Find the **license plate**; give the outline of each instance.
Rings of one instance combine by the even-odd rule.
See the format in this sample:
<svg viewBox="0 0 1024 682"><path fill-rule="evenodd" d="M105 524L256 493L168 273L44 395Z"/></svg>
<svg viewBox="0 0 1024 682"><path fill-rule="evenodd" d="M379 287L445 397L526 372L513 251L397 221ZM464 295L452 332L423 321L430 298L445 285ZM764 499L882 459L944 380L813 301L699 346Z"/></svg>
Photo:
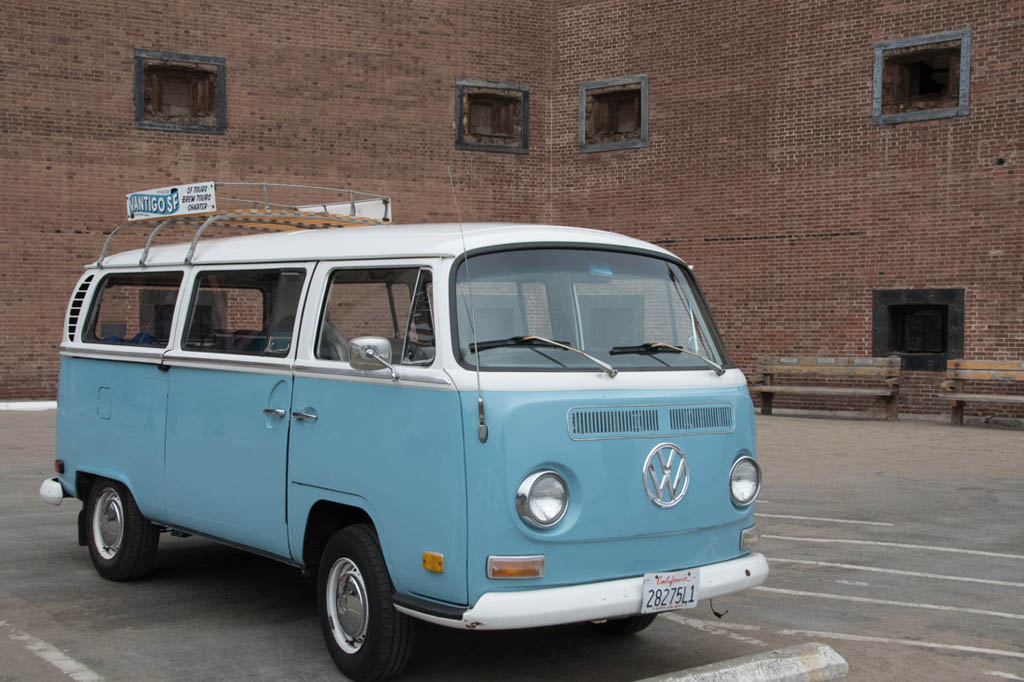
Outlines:
<svg viewBox="0 0 1024 682"><path fill-rule="evenodd" d="M699 568L663 573L649 573L644 575L642 594L641 613L654 613L684 608L692 608L696 606L699 598Z"/></svg>

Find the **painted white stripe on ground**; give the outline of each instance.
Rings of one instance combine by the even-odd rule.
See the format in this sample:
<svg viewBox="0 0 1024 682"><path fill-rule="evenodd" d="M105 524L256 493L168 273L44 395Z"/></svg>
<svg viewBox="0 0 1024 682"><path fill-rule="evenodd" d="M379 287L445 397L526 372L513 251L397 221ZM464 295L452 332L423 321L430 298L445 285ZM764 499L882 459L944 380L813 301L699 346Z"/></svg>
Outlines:
<svg viewBox="0 0 1024 682"><path fill-rule="evenodd" d="M1024 588L1024 583L1018 582L929 573L925 572L906 571L902 570L840 563L808 560L769 557L768 561L776 563L790 563L864 571L925 578L946 580L1012 587L1019 587Z"/></svg>
<svg viewBox="0 0 1024 682"><path fill-rule="evenodd" d="M794 515L770 514L756 513L757 517L784 519L819 521L835 523L894 527L894 523L883 522L823 517L802 516Z"/></svg>
<svg viewBox="0 0 1024 682"><path fill-rule="evenodd" d="M781 630L778 634L794 636L808 636L851 641L871 642L925 648L1001 656L1020 659L1024 659L1024 652L1013 651L958 645L954 645L923 641L847 634L830 632L803 630Z"/></svg>
<svg viewBox="0 0 1024 682"><path fill-rule="evenodd" d="M57 401L17 401L9 402L0 402L0 411L39 411L56 409L57 405Z"/></svg>
<svg viewBox="0 0 1024 682"><path fill-rule="evenodd" d="M832 543L866 545L912 549L916 549L983 556L1024 560L1024 555L992 552L942 546L936 546L889 542L848 539L820 538L785 536L762 534L760 538L801 542L824 543Z"/></svg>
<svg viewBox="0 0 1024 682"><path fill-rule="evenodd" d="M27 634L16 630L4 621L0 621L0 627L8 630L9 639L19 642L27 649L41 659L52 665L77 682L103 682L104 678L87 667L71 658L49 643Z"/></svg>
<svg viewBox="0 0 1024 682"><path fill-rule="evenodd" d="M684 617L675 613L665 613L664 617L680 624L688 626L709 634L718 635L724 635L733 640L757 646L767 646L764 642L755 638L729 631L719 626L719 624Z"/></svg>
<svg viewBox="0 0 1024 682"><path fill-rule="evenodd" d="M817 598L895 606L964 613L1020 620L1024 620L1024 614L1019 614L961 607L923 603L909 602L823 593L758 586L751 589L759 591L792 596L801 596Z"/></svg>
<svg viewBox="0 0 1024 682"><path fill-rule="evenodd" d="M1011 680L1024 680L1024 678L1011 673L996 671L987 671L983 674L987 675Z"/></svg>

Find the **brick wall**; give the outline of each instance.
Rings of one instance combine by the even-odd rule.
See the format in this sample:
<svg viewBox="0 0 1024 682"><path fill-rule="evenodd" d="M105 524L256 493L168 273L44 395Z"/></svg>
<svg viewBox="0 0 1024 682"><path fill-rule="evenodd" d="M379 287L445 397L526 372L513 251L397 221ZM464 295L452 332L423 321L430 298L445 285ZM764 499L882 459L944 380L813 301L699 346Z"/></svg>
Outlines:
<svg viewBox="0 0 1024 682"><path fill-rule="evenodd" d="M0 276L0 399L53 396L62 316L80 265L96 258L104 231L117 224L125 191L195 180L258 180L347 186L393 196L399 221L452 220L447 166L455 176L463 218L553 222L616 230L665 245L693 264L735 361L749 371L757 354L870 355L872 289L965 288L965 355L969 358L1024 358L1024 194L1022 190L1024 125L1018 102L1024 81L1024 6L1020 2L714 3L575 1L452 4L433 1L306 3L55 3L44 9L22 0L0 6L6 36L0 58L0 237L4 246ZM876 42L968 28L972 30L970 116L896 125L871 124L873 49ZM136 48L224 57L227 65L227 134L214 136L135 129L131 63ZM462 78L530 85L529 154L512 154L454 150L455 80ZM648 76L650 136L646 148L581 154L577 147L579 83L634 75ZM900 403L903 411L937 412L945 406L931 397L942 372L907 382ZM139 245L124 237L115 250Z"/></svg>

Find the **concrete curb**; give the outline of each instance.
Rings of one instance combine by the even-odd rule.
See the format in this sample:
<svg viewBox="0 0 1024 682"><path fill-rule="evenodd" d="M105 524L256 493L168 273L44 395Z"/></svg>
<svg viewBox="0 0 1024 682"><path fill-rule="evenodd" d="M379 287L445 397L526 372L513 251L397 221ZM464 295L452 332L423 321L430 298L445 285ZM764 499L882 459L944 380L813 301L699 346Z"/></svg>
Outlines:
<svg viewBox="0 0 1024 682"><path fill-rule="evenodd" d="M850 670L847 662L830 647L820 643L810 642L796 646L733 659L637 681L642 682L813 682L838 679L846 676Z"/></svg>
<svg viewBox="0 0 1024 682"><path fill-rule="evenodd" d="M18 401L16 402L0 402L0 411L37 411L52 410L57 408L57 401Z"/></svg>

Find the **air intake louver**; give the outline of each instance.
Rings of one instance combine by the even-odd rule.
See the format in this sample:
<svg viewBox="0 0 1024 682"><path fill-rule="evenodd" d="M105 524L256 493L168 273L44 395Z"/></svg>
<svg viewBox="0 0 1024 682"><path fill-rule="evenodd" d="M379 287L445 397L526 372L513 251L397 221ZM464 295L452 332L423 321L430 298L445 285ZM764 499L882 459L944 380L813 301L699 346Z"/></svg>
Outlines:
<svg viewBox="0 0 1024 682"><path fill-rule="evenodd" d="M74 341L75 334L84 300L90 284L94 276L89 274L82 282L76 291L71 302L68 314L67 331L69 341Z"/></svg>
<svg viewBox="0 0 1024 682"><path fill-rule="evenodd" d="M733 406L726 404L702 404L692 406L678 405L602 407L572 408L568 414L569 436L575 440L582 440L710 434L731 432L734 428Z"/></svg>

